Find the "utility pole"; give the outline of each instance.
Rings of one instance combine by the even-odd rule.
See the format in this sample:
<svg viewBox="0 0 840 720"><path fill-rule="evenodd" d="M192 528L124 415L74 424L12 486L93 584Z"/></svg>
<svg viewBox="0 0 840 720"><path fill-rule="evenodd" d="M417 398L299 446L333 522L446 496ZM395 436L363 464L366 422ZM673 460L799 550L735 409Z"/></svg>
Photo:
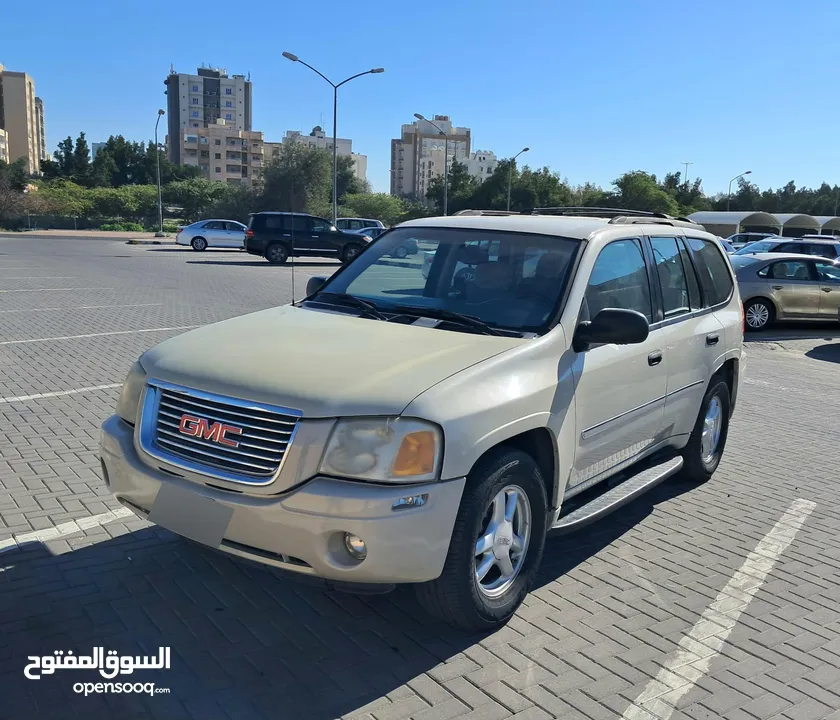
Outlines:
<svg viewBox="0 0 840 720"><path fill-rule="evenodd" d="M688 166L695 163L688 161L681 163L686 166L685 167L684 182L687 190L688 186Z"/></svg>

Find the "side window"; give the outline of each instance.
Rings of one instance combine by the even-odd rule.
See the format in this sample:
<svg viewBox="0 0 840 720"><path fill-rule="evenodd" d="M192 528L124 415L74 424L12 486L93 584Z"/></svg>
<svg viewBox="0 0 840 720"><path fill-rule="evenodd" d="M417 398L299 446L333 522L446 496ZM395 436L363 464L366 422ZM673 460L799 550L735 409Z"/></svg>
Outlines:
<svg viewBox="0 0 840 720"><path fill-rule="evenodd" d="M295 215L293 218L293 232L311 232L313 228L312 218L300 215Z"/></svg>
<svg viewBox="0 0 840 720"><path fill-rule="evenodd" d="M651 297L648 277L639 239L628 239L612 242L603 249L594 265L585 296L589 317L594 318L600 310L607 308L631 309L640 312L652 321Z"/></svg>
<svg viewBox="0 0 840 720"><path fill-rule="evenodd" d="M664 315L666 319L691 312L691 302L686 271L684 267L677 238L673 237L665 237L659 238L651 237L651 243L656 265L656 270L662 294ZM693 274L693 270L689 265L689 269Z"/></svg>
<svg viewBox="0 0 840 720"><path fill-rule="evenodd" d="M213 221L205 224L205 229L220 230L224 229L223 223L217 221Z"/></svg>
<svg viewBox="0 0 840 720"><path fill-rule="evenodd" d="M837 265L831 262L817 261L814 264L820 282L831 283L840 283L840 265Z"/></svg>
<svg viewBox="0 0 840 720"><path fill-rule="evenodd" d="M240 232L244 229L237 223L233 222L227 222L225 224L228 231L236 232Z"/></svg>
<svg viewBox="0 0 840 720"><path fill-rule="evenodd" d="M715 243L707 240L688 237L686 241L693 252L697 263L697 267L708 305L713 306L725 302L730 298L734 288L729 263Z"/></svg>
<svg viewBox="0 0 840 720"><path fill-rule="evenodd" d="M285 221L287 216L281 215L265 215L265 225L266 229L279 230L286 230L290 229L286 225Z"/></svg>
<svg viewBox="0 0 840 720"><path fill-rule="evenodd" d="M776 279L791 281L795 280L806 281L810 280L811 278L808 266L805 262L797 261L783 261L774 263L770 268L769 274L771 278Z"/></svg>
<svg viewBox="0 0 840 720"><path fill-rule="evenodd" d="M698 278L689 253L683 238L678 238L679 252L682 263L686 276L689 295L689 303L692 310L697 310L702 308L702 297Z"/></svg>
<svg viewBox="0 0 840 720"><path fill-rule="evenodd" d="M773 249L774 252L790 252L794 253L799 252L808 252L809 246L805 246L801 243L787 242L789 243L784 243L778 246Z"/></svg>
<svg viewBox="0 0 840 720"><path fill-rule="evenodd" d="M319 218L312 218L312 232L330 232L331 223L325 219Z"/></svg>

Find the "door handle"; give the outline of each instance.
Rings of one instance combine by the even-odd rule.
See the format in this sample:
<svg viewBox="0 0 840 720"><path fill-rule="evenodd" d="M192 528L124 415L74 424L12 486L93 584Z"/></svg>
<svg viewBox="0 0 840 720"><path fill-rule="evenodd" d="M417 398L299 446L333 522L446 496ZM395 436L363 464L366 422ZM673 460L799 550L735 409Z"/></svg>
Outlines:
<svg viewBox="0 0 840 720"><path fill-rule="evenodd" d="M648 354L648 362L649 366L655 366L660 364L663 356L661 351L656 351Z"/></svg>
<svg viewBox="0 0 840 720"><path fill-rule="evenodd" d="M716 345L719 341L719 335L715 333L706 336L706 345L711 346Z"/></svg>
<svg viewBox="0 0 840 720"><path fill-rule="evenodd" d="M777 290L782 290L783 288L783 286L779 285L774 285L773 284L772 289Z"/></svg>
<svg viewBox="0 0 840 720"><path fill-rule="evenodd" d="M827 293L832 292L832 288L830 287L821 287L822 291Z"/></svg>

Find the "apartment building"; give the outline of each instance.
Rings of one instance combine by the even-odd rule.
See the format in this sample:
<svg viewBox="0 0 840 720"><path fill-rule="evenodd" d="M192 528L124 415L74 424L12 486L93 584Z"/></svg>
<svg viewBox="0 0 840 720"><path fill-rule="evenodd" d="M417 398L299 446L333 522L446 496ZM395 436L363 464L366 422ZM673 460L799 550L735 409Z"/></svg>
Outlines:
<svg viewBox="0 0 840 720"><path fill-rule="evenodd" d="M8 142L8 135L6 131L0 128L0 160L8 164L10 160Z"/></svg>
<svg viewBox="0 0 840 720"><path fill-rule="evenodd" d="M46 143L44 113L44 104L41 98L36 96L35 99L36 126L38 137L39 152L40 152L39 160L43 161L50 158Z"/></svg>
<svg viewBox="0 0 840 720"><path fill-rule="evenodd" d="M43 125L43 103L40 103L40 113L36 103L34 80L24 72L14 72L5 70L4 66L0 65L0 130L5 130L9 163L24 157L26 171L30 174L40 174L40 161L46 154L45 133Z"/></svg>
<svg viewBox="0 0 840 720"><path fill-rule="evenodd" d="M490 151L479 150L472 153L462 161L466 167L468 173L479 181L482 182L492 175L498 164L498 160L495 154Z"/></svg>
<svg viewBox="0 0 840 720"><path fill-rule="evenodd" d="M281 143L269 142L265 143L265 161L267 165L278 157L281 145L292 143L301 144L311 148L318 148L332 152L333 146L332 136L327 136L320 126L316 126L309 134L305 135L298 131L287 131L282 139ZM337 156L349 156L353 158L354 175L361 181L366 182L367 156L352 152L352 139L336 138Z"/></svg>
<svg viewBox="0 0 840 720"><path fill-rule="evenodd" d="M396 196L424 200L430 184L435 177L443 175L446 161L451 164L454 160L463 161L469 157L471 144L471 131L467 127L454 127L449 116L435 115L432 121L426 120L417 120L410 124L402 125L400 138L391 140L391 194Z"/></svg>
<svg viewBox="0 0 840 720"><path fill-rule="evenodd" d="M239 131L250 132L252 128L252 84L248 75L229 75L225 69L202 67L194 74L177 73L173 67L165 80L167 100L167 138L169 158L173 163L182 164L181 141L185 130L193 131L214 126L220 120Z"/></svg>
<svg viewBox="0 0 840 720"><path fill-rule="evenodd" d="M240 130L220 118L214 124L204 127L183 129L180 131L178 153L182 160L181 164L198 166L206 178L214 181L252 185L260 179L264 155L263 132Z"/></svg>

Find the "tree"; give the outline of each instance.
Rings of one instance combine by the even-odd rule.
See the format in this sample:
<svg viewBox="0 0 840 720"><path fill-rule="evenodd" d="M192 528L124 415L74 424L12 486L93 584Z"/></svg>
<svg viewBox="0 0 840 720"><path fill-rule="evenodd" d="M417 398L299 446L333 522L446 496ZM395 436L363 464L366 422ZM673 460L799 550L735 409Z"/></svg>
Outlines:
<svg viewBox="0 0 840 720"><path fill-rule="evenodd" d="M339 203L343 203L345 196L349 194L356 195L370 192L370 187L368 183L359 179L355 174L355 162L352 156L337 156L337 186Z"/></svg>
<svg viewBox="0 0 840 720"><path fill-rule="evenodd" d="M58 165L58 169L59 177L70 179L73 176L75 167L74 162L74 144L71 136L67 136L67 138L58 143L58 147L54 154L55 161Z"/></svg>
<svg viewBox="0 0 840 720"><path fill-rule="evenodd" d="M181 207L185 218L190 221L197 220L206 215L215 204L222 198L226 188L225 184L203 179L193 178L193 179L171 182L162 188L162 196L165 202Z"/></svg>
<svg viewBox="0 0 840 720"><path fill-rule="evenodd" d="M449 214L453 214L462 210L470 208L473 194L478 186L478 182L468 171L466 165L454 159L449 167L448 176L449 185L447 202ZM443 210L444 186L444 175L440 174L431 180L425 197L433 202L435 208L442 214Z"/></svg>
<svg viewBox="0 0 840 720"><path fill-rule="evenodd" d="M85 133L81 132L76 140L73 155L73 172L72 176L75 182L83 185L88 183L90 175L90 151L85 137Z"/></svg>
<svg viewBox="0 0 840 720"><path fill-rule="evenodd" d="M340 214L349 216L378 219L388 226L396 224L400 222L406 210L403 200L385 193L359 193L344 196Z"/></svg>
<svg viewBox="0 0 840 720"><path fill-rule="evenodd" d="M262 191L258 199L259 210L282 210L296 212L308 212L325 215L330 214L331 176L332 171L331 156L326 150L308 147L297 143L285 143L281 145L278 157L264 169Z"/></svg>
<svg viewBox="0 0 840 720"><path fill-rule="evenodd" d="M614 206L627 209L652 211L674 215L679 215L679 207L675 199L657 183L655 175L642 171L632 171L624 174L613 182L617 190L612 199Z"/></svg>
<svg viewBox="0 0 840 720"><path fill-rule="evenodd" d="M0 161L0 224L6 224L11 225L11 220L18 216L24 211L25 197L24 192L26 185L25 160L21 158L10 164Z"/></svg>

